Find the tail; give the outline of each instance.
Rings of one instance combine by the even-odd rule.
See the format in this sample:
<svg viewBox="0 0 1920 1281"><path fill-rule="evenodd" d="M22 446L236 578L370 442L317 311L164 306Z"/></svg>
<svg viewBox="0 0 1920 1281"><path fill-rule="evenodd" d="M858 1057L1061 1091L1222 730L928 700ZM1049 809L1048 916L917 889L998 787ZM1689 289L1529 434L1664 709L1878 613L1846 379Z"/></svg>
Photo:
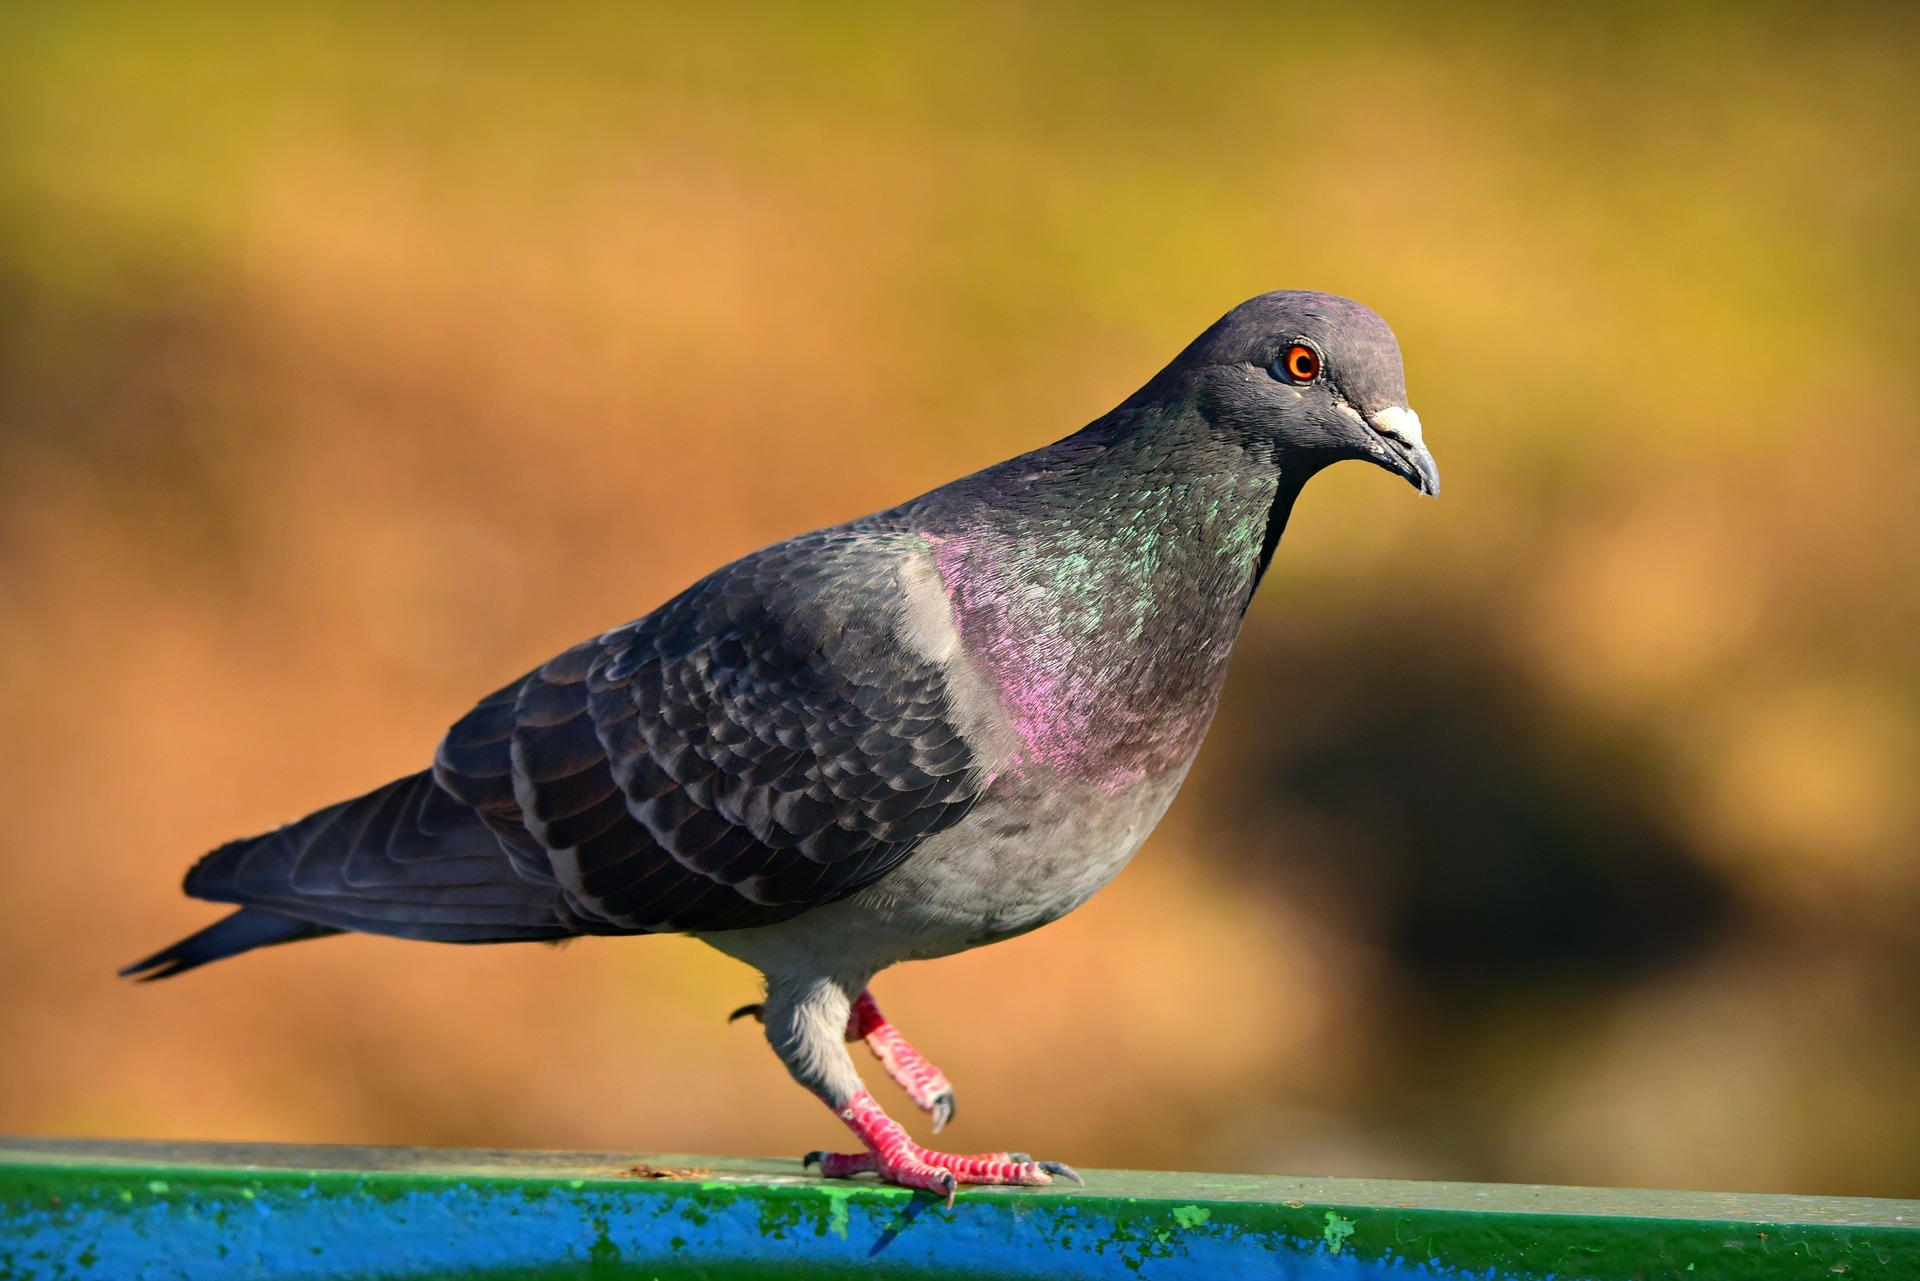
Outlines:
<svg viewBox="0 0 1920 1281"><path fill-rule="evenodd" d="M561 939L579 932L562 919L558 888L539 846L499 830L437 785L431 774L420 772L262 835L232 842L203 857L187 874L184 889L195 898L240 905L242 910L121 972L151 979L169 976L258 947L350 931L445 942L474 943Z"/></svg>
<svg viewBox="0 0 1920 1281"><path fill-rule="evenodd" d="M120 977L136 978L143 982L172 977L208 963L254 949L340 933L337 929L255 908L243 908L192 935L118 972Z"/></svg>

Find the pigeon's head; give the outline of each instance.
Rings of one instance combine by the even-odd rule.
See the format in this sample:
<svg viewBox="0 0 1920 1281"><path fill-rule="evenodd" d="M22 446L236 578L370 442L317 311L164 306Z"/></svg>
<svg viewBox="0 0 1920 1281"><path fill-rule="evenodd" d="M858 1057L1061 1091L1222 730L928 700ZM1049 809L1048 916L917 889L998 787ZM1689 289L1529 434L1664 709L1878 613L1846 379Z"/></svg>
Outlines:
<svg viewBox="0 0 1920 1281"><path fill-rule="evenodd" d="M1393 332L1375 312L1347 298L1307 291L1280 291L1260 295L1234 308L1205 332L1135 397L1135 401L1191 400L1208 419L1246 438L1271 441L1282 455L1316 466L1351 457L1374 462L1434 496L1439 490L1438 468L1423 442L1419 418L1408 405L1400 350Z"/></svg>

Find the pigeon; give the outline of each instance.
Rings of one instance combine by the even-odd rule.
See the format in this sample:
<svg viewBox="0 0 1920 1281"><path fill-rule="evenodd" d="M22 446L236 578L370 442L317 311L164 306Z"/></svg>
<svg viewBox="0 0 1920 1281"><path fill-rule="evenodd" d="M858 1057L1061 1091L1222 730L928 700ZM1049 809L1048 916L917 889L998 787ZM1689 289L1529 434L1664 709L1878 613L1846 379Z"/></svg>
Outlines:
<svg viewBox="0 0 1920 1281"><path fill-rule="evenodd" d="M1076 433L881 512L777 543L717 570L649 614L577 645L483 699L445 734L429 768L206 855L185 876L186 894L240 909L121 972L164 979L251 949L352 931L455 944L679 932L760 970L765 1000L747 1007L785 1067L854 1133L858 1153L810 1152L804 1163L830 1179L870 1172L886 1182L951 1198L959 1185L1080 1181L1071 1166L1010 1151L961 1156L919 1146L864 1087L848 1047L861 1040L937 1131L954 1115L952 1086L881 1014L868 985L886 967L1008 940L1056 920L1087 900L1129 862L1178 792L1215 713L1236 636L1304 483L1339 459L1371 461L1435 496L1439 473L1406 396L1399 343L1385 322L1362 304L1324 293L1279 290L1235 306L1123 403Z"/></svg>

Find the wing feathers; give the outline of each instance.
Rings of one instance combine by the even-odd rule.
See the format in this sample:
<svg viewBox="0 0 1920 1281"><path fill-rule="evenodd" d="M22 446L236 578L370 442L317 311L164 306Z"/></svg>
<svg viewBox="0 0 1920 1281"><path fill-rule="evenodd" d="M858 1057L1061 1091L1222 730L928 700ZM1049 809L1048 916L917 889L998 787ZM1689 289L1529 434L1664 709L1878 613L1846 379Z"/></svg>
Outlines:
<svg viewBox="0 0 1920 1281"><path fill-rule="evenodd" d="M530 831L557 855L554 868L574 907L618 927L714 929L771 921L853 892L905 858L920 837L957 821L977 796L984 776L953 718L945 674L902 641L901 539L863 545L837 534L783 545L721 571L651 616L568 651L523 682L510 740L514 790ZM604 763L604 778L622 797L626 821L597 826L613 811L587 758ZM476 736L498 734L497 721L475 724ZM442 762L467 760L460 750L447 750Z"/></svg>
<svg viewBox="0 0 1920 1281"><path fill-rule="evenodd" d="M721 570L649 616L575 647L477 704L441 741L431 770L208 855L188 876L190 894L254 905L326 927L465 941L663 930L718 930L768 924L855 892L906 858L921 839L960 820L991 777L957 723L947 674L904 637L945 600L908 597L934 581L918 537L879 528L829 531L780 545Z"/></svg>

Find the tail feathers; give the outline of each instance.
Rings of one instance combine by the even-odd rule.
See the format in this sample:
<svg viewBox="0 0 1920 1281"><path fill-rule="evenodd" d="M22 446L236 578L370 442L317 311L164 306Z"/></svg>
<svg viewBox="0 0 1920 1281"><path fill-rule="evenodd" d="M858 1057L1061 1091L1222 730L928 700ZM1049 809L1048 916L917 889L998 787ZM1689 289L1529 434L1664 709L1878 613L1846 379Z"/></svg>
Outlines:
<svg viewBox="0 0 1920 1281"><path fill-rule="evenodd" d="M258 948L341 933L338 929L251 907L238 911L148 957L119 971L120 977L135 977L144 982L171 977L213 962Z"/></svg>
<svg viewBox="0 0 1920 1281"><path fill-rule="evenodd" d="M331 806L262 836L230 842L202 858L188 873L184 888L190 896L254 908L347 930L434 941L469 943L554 939L575 933L558 915L559 889L549 875L536 879L537 867L516 862L487 820L440 788L428 772L400 779L361 797Z"/></svg>
<svg viewBox="0 0 1920 1281"><path fill-rule="evenodd" d="M167 977L255 948L349 931L455 943L552 940L580 932L559 914L560 892L535 845L511 851L489 821L439 787L431 774L420 772L262 835L231 842L203 857L188 873L184 888L193 897L238 905L242 910L120 972L147 980Z"/></svg>

